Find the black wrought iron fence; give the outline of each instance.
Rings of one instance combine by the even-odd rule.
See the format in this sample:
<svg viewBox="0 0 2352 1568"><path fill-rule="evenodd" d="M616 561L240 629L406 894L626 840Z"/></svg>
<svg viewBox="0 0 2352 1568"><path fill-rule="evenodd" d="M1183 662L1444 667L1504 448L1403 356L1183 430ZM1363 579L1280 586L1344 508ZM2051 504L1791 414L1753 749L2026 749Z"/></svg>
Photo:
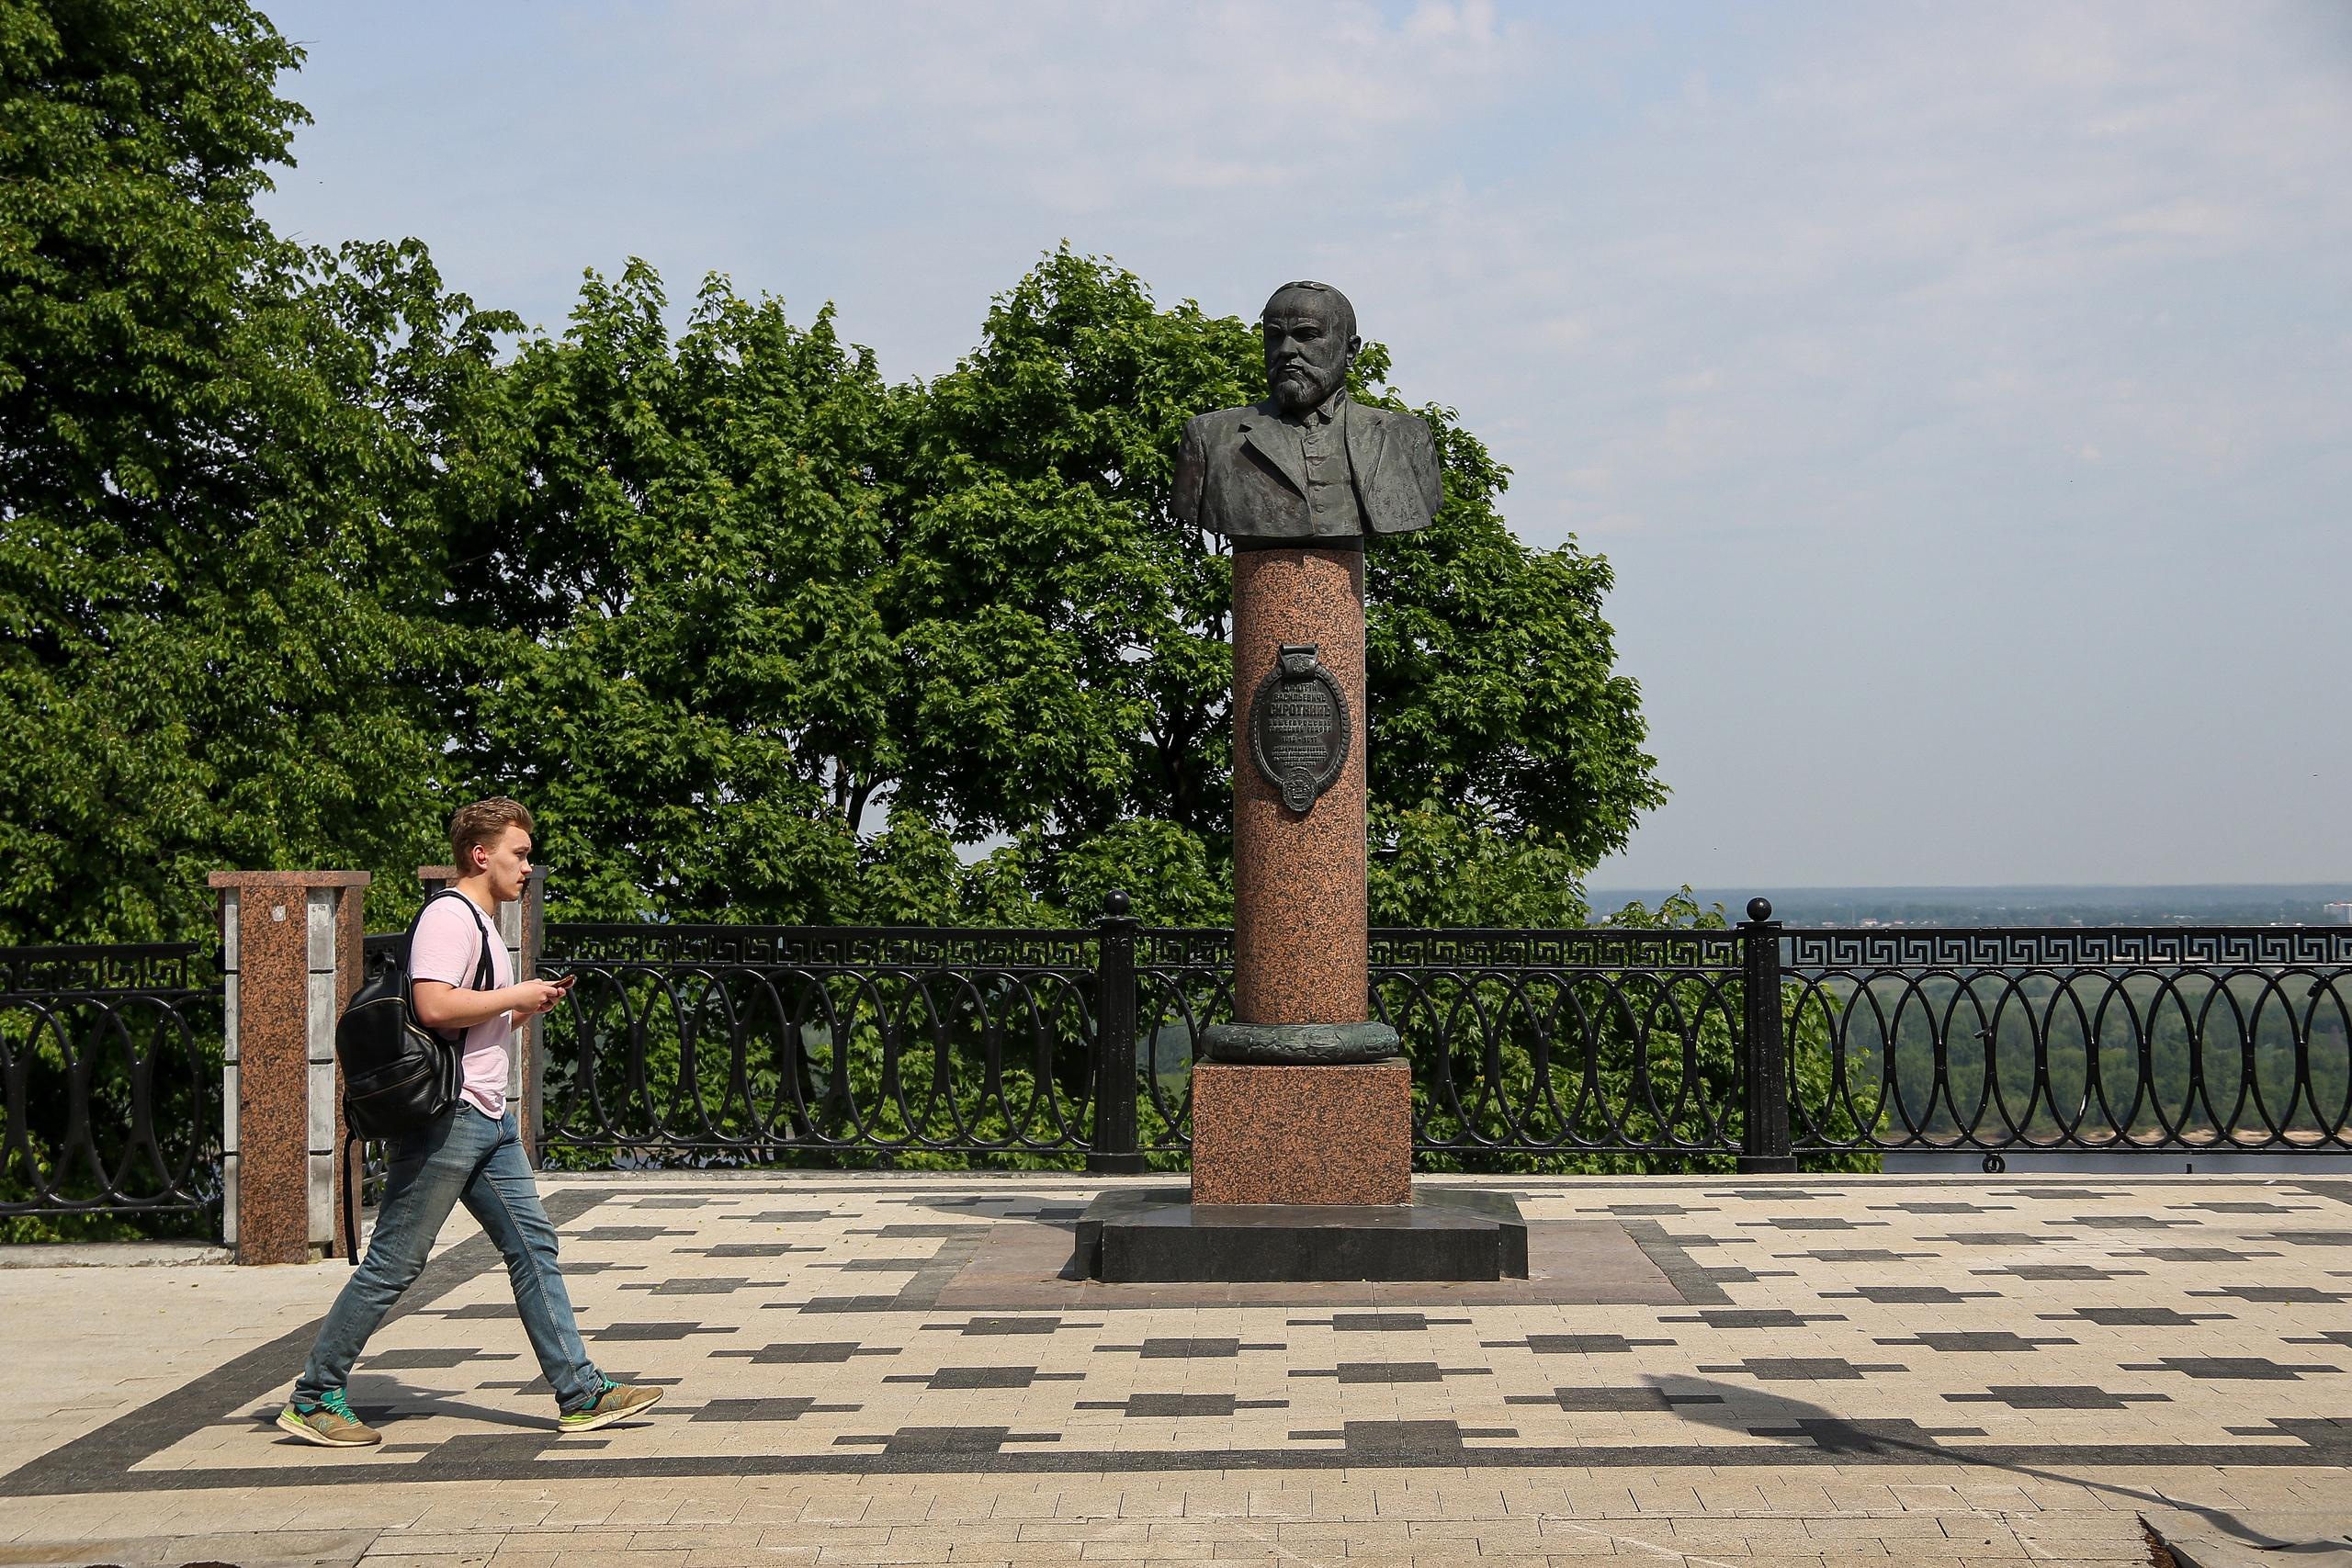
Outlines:
<svg viewBox="0 0 2352 1568"><path fill-rule="evenodd" d="M577 977L570 999L548 1020L541 1092L547 1143L595 1150L669 1151L748 1162L857 1149L905 1155L1046 1154L1088 1148L1099 1024L1097 932L1091 931L551 925L540 972Z"/></svg>
<svg viewBox="0 0 2352 1568"><path fill-rule="evenodd" d="M2352 931L2312 927L2231 930L1785 931L1758 899L1743 924L1716 930L1374 931L1372 1013L1398 1029L1415 1070L1415 1145L1426 1165L1537 1168L1590 1157L1771 1169L1868 1164L1883 1149L2352 1149ZM1064 931L552 925L543 967L581 980L548 1028L545 1098L548 1141L586 1154L751 1161L865 1154L928 1158L1003 1155L1122 1172L1183 1158L1193 1040L1231 1015L1231 932L1216 929L1140 929L1122 913Z"/></svg>
<svg viewBox="0 0 2352 1568"><path fill-rule="evenodd" d="M1792 1100L1799 1147L2031 1149L2352 1151L2352 927L1793 931L1784 934L1791 1037L1827 1046Z"/></svg>
<svg viewBox="0 0 2352 1568"><path fill-rule="evenodd" d="M1414 1066L1416 1148L1429 1167L1541 1168L1592 1159L1766 1169L1865 1164L1886 1150L2352 1153L2352 928L1781 931L1759 899L1747 923L1718 930L1374 931L1371 1011L1398 1030ZM854 1156L953 1165L986 1158L1129 1172L1185 1158L1193 1040L1232 1013L1230 931L1140 928L1122 911L1087 927L1056 931L553 925L539 966L580 982L548 1023L540 1061L544 1149L560 1161L833 1162ZM0 949L0 1235L64 1216L157 1216L218 1224L221 1082L220 980L192 943L127 947ZM401 939L368 938L370 962Z"/></svg>
<svg viewBox="0 0 2352 1568"><path fill-rule="evenodd" d="M5 1143L0 1143L0 1235L35 1236L68 1216L141 1216L217 1230L220 1200L222 994L219 977L193 942L167 944L0 948L0 1088L6 1101Z"/></svg>

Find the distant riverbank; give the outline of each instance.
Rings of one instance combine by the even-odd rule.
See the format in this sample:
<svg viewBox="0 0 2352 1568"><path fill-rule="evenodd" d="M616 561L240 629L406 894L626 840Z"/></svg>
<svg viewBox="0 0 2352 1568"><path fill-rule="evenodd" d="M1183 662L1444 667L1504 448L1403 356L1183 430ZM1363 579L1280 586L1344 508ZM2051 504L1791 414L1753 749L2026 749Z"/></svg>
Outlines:
<svg viewBox="0 0 2352 1568"><path fill-rule="evenodd" d="M2352 920L2352 882L2301 885L2218 885L2164 886L2109 886L1858 887L1693 889L1700 905L1720 904L1732 920L1742 919L1748 899L1759 894L1772 901L1774 918L1792 925L1814 927L1912 926L2022 926L2343 924ZM1596 888L1587 894L1595 921L1634 901L1653 908L1676 889Z"/></svg>

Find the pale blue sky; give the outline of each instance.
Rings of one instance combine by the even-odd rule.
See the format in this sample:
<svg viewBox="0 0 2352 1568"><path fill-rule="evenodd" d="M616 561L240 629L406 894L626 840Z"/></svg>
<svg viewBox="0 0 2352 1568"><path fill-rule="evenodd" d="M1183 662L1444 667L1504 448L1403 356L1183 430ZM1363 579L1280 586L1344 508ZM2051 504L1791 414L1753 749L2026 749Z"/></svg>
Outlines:
<svg viewBox="0 0 2352 1568"><path fill-rule="evenodd" d="M316 115L266 211L282 229L316 241L417 234L455 287L559 331L581 272L644 255L684 299L709 269L808 315L827 299L892 376L937 374L972 344L988 300L1059 240L1131 266L1161 296L1248 316L1281 279L1316 275L1348 289L1408 396L1452 403L1516 472L1506 515L1531 544L1576 537L1618 570L1610 612L1673 797L1595 885L1803 886L2314 881L2352 874L2352 4L2264 4L1664 6L913 4L266 5L311 58L289 90Z"/></svg>

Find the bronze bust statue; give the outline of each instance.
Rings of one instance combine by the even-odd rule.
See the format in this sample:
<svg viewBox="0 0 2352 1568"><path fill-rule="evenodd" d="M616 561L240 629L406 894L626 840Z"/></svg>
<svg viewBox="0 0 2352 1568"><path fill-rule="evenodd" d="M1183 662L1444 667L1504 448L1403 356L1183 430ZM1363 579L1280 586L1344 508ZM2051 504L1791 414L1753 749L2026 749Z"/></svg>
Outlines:
<svg viewBox="0 0 2352 1568"><path fill-rule="evenodd" d="M1260 403L1201 414L1186 423L1176 468L1171 508L1178 518L1224 535L1241 545L1340 547L1360 547L1366 535L1407 533L1427 525L1443 498L1434 439L1427 423L1417 416L1353 403L1346 393L1346 375L1361 347L1352 307L1341 292L1319 282L1285 283L1268 301L1261 317L1271 398Z"/></svg>

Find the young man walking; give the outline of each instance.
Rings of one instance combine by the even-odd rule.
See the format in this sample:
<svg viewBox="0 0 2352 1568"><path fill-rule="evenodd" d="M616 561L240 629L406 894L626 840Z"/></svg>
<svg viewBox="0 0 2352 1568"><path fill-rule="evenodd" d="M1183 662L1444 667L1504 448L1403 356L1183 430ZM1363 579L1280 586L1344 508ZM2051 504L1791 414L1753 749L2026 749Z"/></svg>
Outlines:
<svg viewBox="0 0 2352 1568"><path fill-rule="evenodd" d="M564 1432L594 1429L646 1409L661 1398L659 1388L618 1384L604 1377L589 1360L558 1262L556 1232L546 1216L520 1143L516 1113L506 1101L515 1019L548 1012L566 995L570 982L514 981L510 956L493 935L499 908L522 897L529 874L533 824L529 812L514 800L496 796L459 809L449 829L458 896L431 899L415 928L409 966L414 1020L446 1037L463 1030L463 1087L459 1102L424 1131L393 1140L384 1199L365 1257L333 1305L277 1427L322 1446L366 1447L382 1439L354 1415L345 1394L348 1375L368 1337L424 1265L435 1239L456 1203L464 1202L505 1258L520 1315L545 1377L557 1396ZM491 964L491 988L472 989L486 949Z"/></svg>

